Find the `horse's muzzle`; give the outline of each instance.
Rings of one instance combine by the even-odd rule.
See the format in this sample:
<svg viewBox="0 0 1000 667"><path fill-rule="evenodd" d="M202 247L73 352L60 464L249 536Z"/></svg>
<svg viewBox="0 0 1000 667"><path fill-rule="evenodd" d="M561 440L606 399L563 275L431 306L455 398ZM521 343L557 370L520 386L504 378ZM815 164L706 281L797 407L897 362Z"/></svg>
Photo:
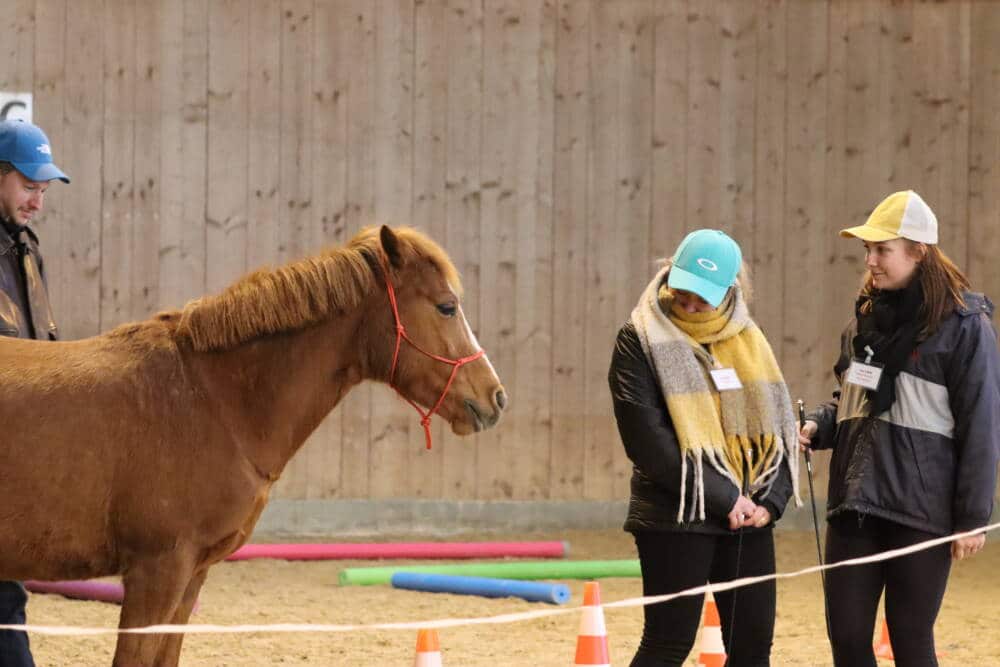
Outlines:
<svg viewBox="0 0 1000 667"><path fill-rule="evenodd" d="M475 431L478 432L491 428L497 424L507 403L507 398L505 393L502 389L498 389L492 398L494 403L491 410L485 410L475 401L467 398L464 402L467 410L472 418L475 427Z"/></svg>

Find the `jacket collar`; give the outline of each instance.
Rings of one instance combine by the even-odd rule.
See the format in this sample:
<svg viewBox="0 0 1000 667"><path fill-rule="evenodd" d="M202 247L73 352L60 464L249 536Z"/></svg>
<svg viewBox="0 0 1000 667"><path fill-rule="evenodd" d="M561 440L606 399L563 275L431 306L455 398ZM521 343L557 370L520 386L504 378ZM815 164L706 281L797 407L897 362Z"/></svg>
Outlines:
<svg viewBox="0 0 1000 667"><path fill-rule="evenodd" d="M9 232L6 225L0 223L0 255L4 255L17 245L17 238ZM28 250L37 253L38 237L31 228L26 226L21 229L26 233Z"/></svg>
<svg viewBox="0 0 1000 667"><path fill-rule="evenodd" d="M8 232L5 226L0 225L0 255L3 255L9 252L15 245L15 241Z"/></svg>

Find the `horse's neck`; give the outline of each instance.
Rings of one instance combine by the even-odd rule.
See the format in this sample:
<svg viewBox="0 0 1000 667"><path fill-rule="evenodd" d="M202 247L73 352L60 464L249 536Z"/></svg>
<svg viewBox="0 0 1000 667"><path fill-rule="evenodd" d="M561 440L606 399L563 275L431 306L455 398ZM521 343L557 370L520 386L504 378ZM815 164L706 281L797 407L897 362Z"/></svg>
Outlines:
<svg viewBox="0 0 1000 667"><path fill-rule="evenodd" d="M309 435L352 387L370 375L361 335L363 311L359 310L303 330L267 337L227 352L208 354L203 361L205 382L220 402L219 411L227 428L263 476L276 477Z"/></svg>

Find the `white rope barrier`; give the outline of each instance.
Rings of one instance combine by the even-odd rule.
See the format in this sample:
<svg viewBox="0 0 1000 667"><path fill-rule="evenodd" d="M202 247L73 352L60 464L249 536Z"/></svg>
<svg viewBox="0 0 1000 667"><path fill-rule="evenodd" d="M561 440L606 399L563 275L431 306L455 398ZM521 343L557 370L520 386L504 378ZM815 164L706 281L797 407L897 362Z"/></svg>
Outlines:
<svg viewBox="0 0 1000 667"><path fill-rule="evenodd" d="M21 625L0 625L0 630L15 630L47 635L68 636L88 636L118 634L237 634L260 633L339 633L381 630L401 630L438 629L463 626L510 623L578 612L581 606L547 609L474 618L452 618L418 621L359 624L313 624L221 625L199 624L171 625L167 624L125 629L65 626ZM665 595L630 598L603 604L604 609L634 607L663 602L682 597L729 590L771 580L788 579L833 569L883 561L928 549L960 539L1000 528L999 522L974 530L920 542L910 546L821 566L817 565L791 572L740 578L725 582L708 584Z"/></svg>

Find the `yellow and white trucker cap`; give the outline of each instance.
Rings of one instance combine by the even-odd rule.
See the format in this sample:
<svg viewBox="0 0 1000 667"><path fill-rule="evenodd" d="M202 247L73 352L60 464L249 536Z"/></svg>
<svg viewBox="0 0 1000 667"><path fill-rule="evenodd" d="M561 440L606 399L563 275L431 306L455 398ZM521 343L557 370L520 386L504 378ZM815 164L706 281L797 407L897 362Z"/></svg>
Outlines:
<svg viewBox="0 0 1000 667"><path fill-rule="evenodd" d="M898 238L903 238L932 245L938 243L938 226L936 216L923 199L915 191L907 190L891 194L880 203L871 214L864 225L844 229L839 233L843 237L854 237L871 242L882 242Z"/></svg>

